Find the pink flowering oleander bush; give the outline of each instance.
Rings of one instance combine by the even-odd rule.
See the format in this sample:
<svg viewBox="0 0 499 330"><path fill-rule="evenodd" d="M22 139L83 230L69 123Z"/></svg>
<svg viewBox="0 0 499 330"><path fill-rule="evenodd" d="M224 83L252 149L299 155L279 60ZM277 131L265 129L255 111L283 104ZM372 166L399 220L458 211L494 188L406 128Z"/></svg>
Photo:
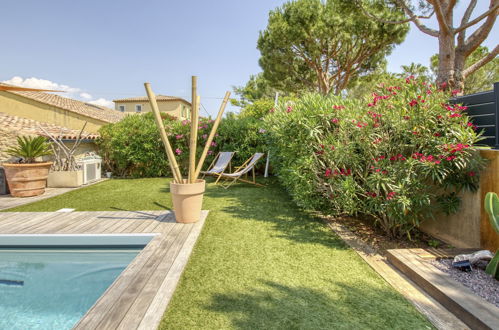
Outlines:
<svg viewBox="0 0 499 330"><path fill-rule="evenodd" d="M372 98L366 101L347 99L336 96L306 95L292 105L282 105L265 119L275 172L296 202L303 207L317 210L334 215L358 215L370 217L391 236L407 235L424 220L432 217L436 211L456 212L459 206L458 192L463 189L477 190L479 175L485 161L470 147L480 140L480 135L464 113L465 107L448 104L449 95L422 81L410 78L381 86L372 94Z"/></svg>
<svg viewBox="0 0 499 330"><path fill-rule="evenodd" d="M126 177L149 177L172 176L165 152L152 113L147 113L142 115L132 115L125 117L122 121L102 127L99 132L101 137L97 142L106 170L111 171L117 176ZM171 144L180 166L184 170L188 169L190 121L181 121L172 116L162 113L163 122ZM197 155L200 155L213 124L212 120L205 118L200 118L198 134L198 146ZM205 164L209 164L218 150L218 143L219 135L214 138Z"/></svg>

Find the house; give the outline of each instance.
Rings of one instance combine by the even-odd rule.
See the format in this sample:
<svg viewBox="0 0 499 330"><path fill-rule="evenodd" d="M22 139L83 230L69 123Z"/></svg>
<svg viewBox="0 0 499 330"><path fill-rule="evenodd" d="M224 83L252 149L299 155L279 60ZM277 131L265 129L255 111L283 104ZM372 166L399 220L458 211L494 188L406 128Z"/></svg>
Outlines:
<svg viewBox="0 0 499 330"><path fill-rule="evenodd" d="M0 112L10 115L33 120L44 123L55 125L69 129L80 130L86 121L87 123L86 130L91 133L97 133L99 128L110 123L114 123L123 119L125 115L112 109L44 92L26 91L0 91Z"/></svg>
<svg viewBox="0 0 499 330"><path fill-rule="evenodd" d="M179 97L162 95L155 95L160 112L164 112L181 119L190 118L191 103ZM115 109L120 112L129 114L134 113L144 113L151 112L151 109L148 98L144 96L145 97L136 97L112 100L115 104Z"/></svg>
<svg viewBox="0 0 499 330"><path fill-rule="evenodd" d="M5 152L9 147L13 147L17 145L17 136L48 136L40 127L56 138L61 138L64 143L70 147L77 139L80 134L81 126L79 130L74 129L70 129L53 124L46 123L0 112L0 162L10 161L11 157ZM94 142L100 135L84 131L81 134L82 140L75 152L75 157L83 156L86 152L96 152L96 146Z"/></svg>

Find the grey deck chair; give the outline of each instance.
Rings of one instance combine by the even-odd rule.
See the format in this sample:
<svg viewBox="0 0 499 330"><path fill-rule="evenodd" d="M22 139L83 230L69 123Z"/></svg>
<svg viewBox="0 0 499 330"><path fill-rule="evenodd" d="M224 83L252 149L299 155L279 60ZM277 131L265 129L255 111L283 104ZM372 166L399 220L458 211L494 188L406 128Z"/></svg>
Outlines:
<svg viewBox="0 0 499 330"><path fill-rule="evenodd" d="M215 182L216 185L222 177L223 178L230 182L225 185L222 183L220 185L226 189L230 187L234 183L239 180L240 181L252 184L259 186L264 186L255 182L255 170L254 168L259 159L261 159L264 155L264 153L255 153L252 157L247 160L240 166L236 168L234 173L222 173L216 174L219 176ZM246 174L251 171L252 171L253 180L252 181L240 178Z"/></svg>
<svg viewBox="0 0 499 330"><path fill-rule="evenodd" d="M207 170L208 171L201 171L202 175L203 173L203 178L207 175L217 175L224 172L226 169L228 165L229 167L229 171L230 169L231 160L234 154L234 152L219 152L210 165Z"/></svg>

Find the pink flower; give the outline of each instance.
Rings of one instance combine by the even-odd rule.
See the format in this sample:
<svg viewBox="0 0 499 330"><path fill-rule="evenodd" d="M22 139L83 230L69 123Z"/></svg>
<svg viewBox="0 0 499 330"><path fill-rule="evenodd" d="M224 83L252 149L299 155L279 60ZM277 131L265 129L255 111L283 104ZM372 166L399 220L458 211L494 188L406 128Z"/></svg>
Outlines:
<svg viewBox="0 0 499 330"><path fill-rule="evenodd" d="M211 144L211 146L216 147L217 145L218 144L214 141L212 141Z"/></svg>
<svg viewBox="0 0 499 330"><path fill-rule="evenodd" d="M213 153L213 151L212 150L208 150L207 154L210 155L214 154Z"/></svg>
<svg viewBox="0 0 499 330"><path fill-rule="evenodd" d="M184 120L181 122L183 126L188 125L190 121L188 120Z"/></svg>
<svg viewBox="0 0 499 330"><path fill-rule="evenodd" d="M393 199L395 197L396 193L397 192L390 192L389 194L388 192L386 199L389 200Z"/></svg>
<svg viewBox="0 0 499 330"><path fill-rule="evenodd" d="M418 104L418 101L414 99L410 102L409 101L409 105L412 107Z"/></svg>
<svg viewBox="0 0 499 330"><path fill-rule="evenodd" d="M409 120L410 118L410 116L404 116L403 119L405 120Z"/></svg>
<svg viewBox="0 0 499 330"><path fill-rule="evenodd" d="M182 154L182 150L178 148L175 150L175 151L177 155L178 155Z"/></svg>
<svg viewBox="0 0 499 330"><path fill-rule="evenodd" d="M208 135L207 134L203 134L202 137L203 139L207 139Z"/></svg>
<svg viewBox="0 0 499 330"><path fill-rule="evenodd" d="M326 176L324 177L330 177L332 172L331 169L327 168L324 175Z"/></svg>
<svg viewBox="0 0 499 330"><path fill-rule="evenodd" d="M275 112L275 108L271 108L269 111L269 113L274 113Z"/></svg>
<svg viewBox="0 0 499 330"><path fill-rule="evenodd" d="M469 171L471 172L468 172L468 175L472 177L476 175L477 174L473 171Z"/></svg>
<svg viewBox="0 0 499 330"><path fill-rule="evenodd" d="M338 118L335 118L331 119L331 122L336 124L337 122L338 124L339 120Z"/></svg>
<svg viewBox="0 0 499 330"><path fill-rule="evenodd" d="M286 112L289 113L292 111L292 107L290 106L288 106Z"/></svg>
<svg viewBox="0 0 499 330"><path fill-rule="evenodd" d="M176 136L177 141L178 140L183 138L183 135L181 134L177 135Z"/></svg>
<svg viewBox="0 0 499 330"><path fill-rule="evenodd" d="M455 96L461 92L459 89L454 89L456 90L452 90L451 92L453 96Z"/></svg>

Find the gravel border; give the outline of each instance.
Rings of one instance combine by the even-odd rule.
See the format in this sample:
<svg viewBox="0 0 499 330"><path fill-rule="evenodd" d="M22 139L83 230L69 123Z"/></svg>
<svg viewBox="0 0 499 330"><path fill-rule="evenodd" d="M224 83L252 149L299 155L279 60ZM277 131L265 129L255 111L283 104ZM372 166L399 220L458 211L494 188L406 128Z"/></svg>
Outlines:
<svg viewBox="0 0 499 330"><path fill-rule="evenodd" d="M431 264L440 270L450 275L452 279L462 284L470 289L474 293L499 308L499 281L498 281L489 275L482 269L474 266L472 272L466 272L452 267L452 259L442 259L440 260L436 260L430 261Z"/></svg>

